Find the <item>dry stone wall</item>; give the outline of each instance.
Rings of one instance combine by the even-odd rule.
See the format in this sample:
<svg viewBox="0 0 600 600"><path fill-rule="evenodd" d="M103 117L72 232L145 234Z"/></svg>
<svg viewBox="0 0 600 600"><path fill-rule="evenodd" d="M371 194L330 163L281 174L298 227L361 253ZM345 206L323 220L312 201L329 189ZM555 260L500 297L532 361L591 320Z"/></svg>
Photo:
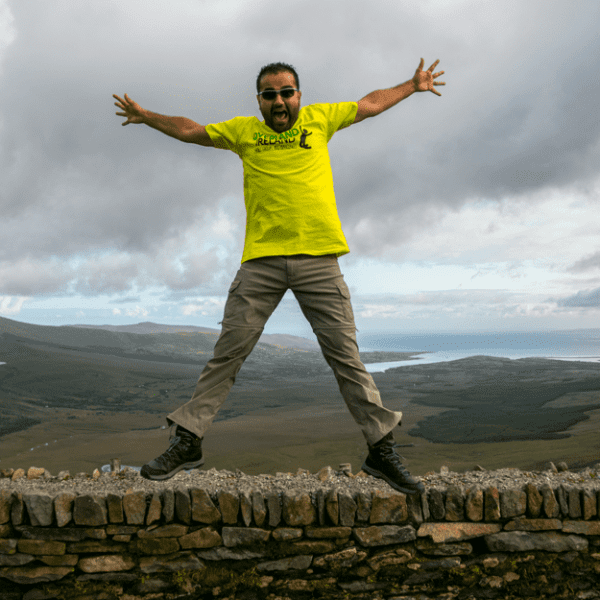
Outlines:
<svg viewBox="0 0 600 600"><path fill-rule="evenodd" d="M315 475L304 472L253 477L214 471L182 474L165 483L144 482L136 472L121 471L89 478L0 479L0 600L179 598L301 599L316 598L456 599L481 598L600 598L600 470L590 469L565 481L534 475L527 477L455 477L427 480L426 494L409 497L368 476L328 468Z"/></svg>

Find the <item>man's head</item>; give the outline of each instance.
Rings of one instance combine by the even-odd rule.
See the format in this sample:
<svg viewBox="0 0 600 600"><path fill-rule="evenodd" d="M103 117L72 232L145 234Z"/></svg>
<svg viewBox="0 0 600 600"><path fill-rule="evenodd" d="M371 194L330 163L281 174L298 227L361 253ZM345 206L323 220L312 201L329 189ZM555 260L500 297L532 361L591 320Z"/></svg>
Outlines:
<svg viewBox="0 0 600 600"><path fill-rule="evenodd" d="M283 63L272 63L262 68L257 78L257 96L259 107L267 125L276 132L283 132L292 128L297 119L300 106L301 93L299 89L299 80L295 69L290 65Z"/></svg>

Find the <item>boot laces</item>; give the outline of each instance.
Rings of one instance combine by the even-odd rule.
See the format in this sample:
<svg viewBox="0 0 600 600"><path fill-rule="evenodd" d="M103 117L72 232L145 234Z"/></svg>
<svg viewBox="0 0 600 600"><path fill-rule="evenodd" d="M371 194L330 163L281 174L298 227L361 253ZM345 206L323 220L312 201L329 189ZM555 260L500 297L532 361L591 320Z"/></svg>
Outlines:
<svg viewBox="0 0 600 600"><path fill-rule="evenodd" d="M392 445L386 445L382 446L378 449L382 456L383 457L394 464L400 471L405 472L407 471L402 462L406 460L403 456L399 455L395 450L395 448L400 447L400 444L396 443Z"/></svg>
<svg viewBox="0 0 600 600"><path fill-rule="evenodd" d="M169 448L162 454L166 458L170 458L190 448L193 439L192 435L185 432L181 432L177 433L177 425L172 425L169 441Z"/></svg>

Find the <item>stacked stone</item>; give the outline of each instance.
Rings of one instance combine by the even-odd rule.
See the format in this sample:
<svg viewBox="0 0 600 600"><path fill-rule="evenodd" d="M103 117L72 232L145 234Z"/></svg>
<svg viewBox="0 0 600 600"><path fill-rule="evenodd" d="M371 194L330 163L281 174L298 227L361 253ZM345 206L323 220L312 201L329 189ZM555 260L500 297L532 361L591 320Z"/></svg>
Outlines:
<svg viewBox="0 0 600 600"><path fill-rule="evenodd" d="M490 553L505 552L578 552L597 557L600 573L600 554L589 549L600 545L600 490L563 486L555 488L530 484L521 489L436 487L419 497L379 489L351 494L345 487L322 488L313 494L296 489L264 493L251 489L223 489L212 494L204 489L174 488L158 492L134 491L123 494L25 493L0 490L0 577L23 586L76 578L80 581L99 580L135 584L138 592L151 589L142 585L142 575L205 570L209 561L250 561L256 571L263 574L266 587L280 585L269 572L339 573L340 568L360 579L349 580L331 577L329 583L349 592L375 590L362 581L383 569L409 569L403 581L417 585L435 579L434 575L444 570L465 568L461 558L476 553L474 540L482 539L478 552ZM154 592L169 584L160 578L153 580Z"/></svg>

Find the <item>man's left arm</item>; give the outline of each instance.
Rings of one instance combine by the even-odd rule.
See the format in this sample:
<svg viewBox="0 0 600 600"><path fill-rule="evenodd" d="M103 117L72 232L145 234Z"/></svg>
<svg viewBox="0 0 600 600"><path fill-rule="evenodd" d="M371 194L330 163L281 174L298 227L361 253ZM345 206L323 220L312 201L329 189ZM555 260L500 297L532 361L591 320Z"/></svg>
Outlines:
<svg viewBox="0 0 600 600"><path fill-rule="evenodd" d="M436 60L425 72L423 69L425 59L421 59L420 63L412 79L392 88L373 91L358 102L358 109L355 119L353 123L357 123L369 117L376 116L400 102L416 92L421 92L430 91L439 96L442 96L433 86L445 85L445 82L439 82L434 80L445 72L443 71L432 73L440 60Z"/></svg>

